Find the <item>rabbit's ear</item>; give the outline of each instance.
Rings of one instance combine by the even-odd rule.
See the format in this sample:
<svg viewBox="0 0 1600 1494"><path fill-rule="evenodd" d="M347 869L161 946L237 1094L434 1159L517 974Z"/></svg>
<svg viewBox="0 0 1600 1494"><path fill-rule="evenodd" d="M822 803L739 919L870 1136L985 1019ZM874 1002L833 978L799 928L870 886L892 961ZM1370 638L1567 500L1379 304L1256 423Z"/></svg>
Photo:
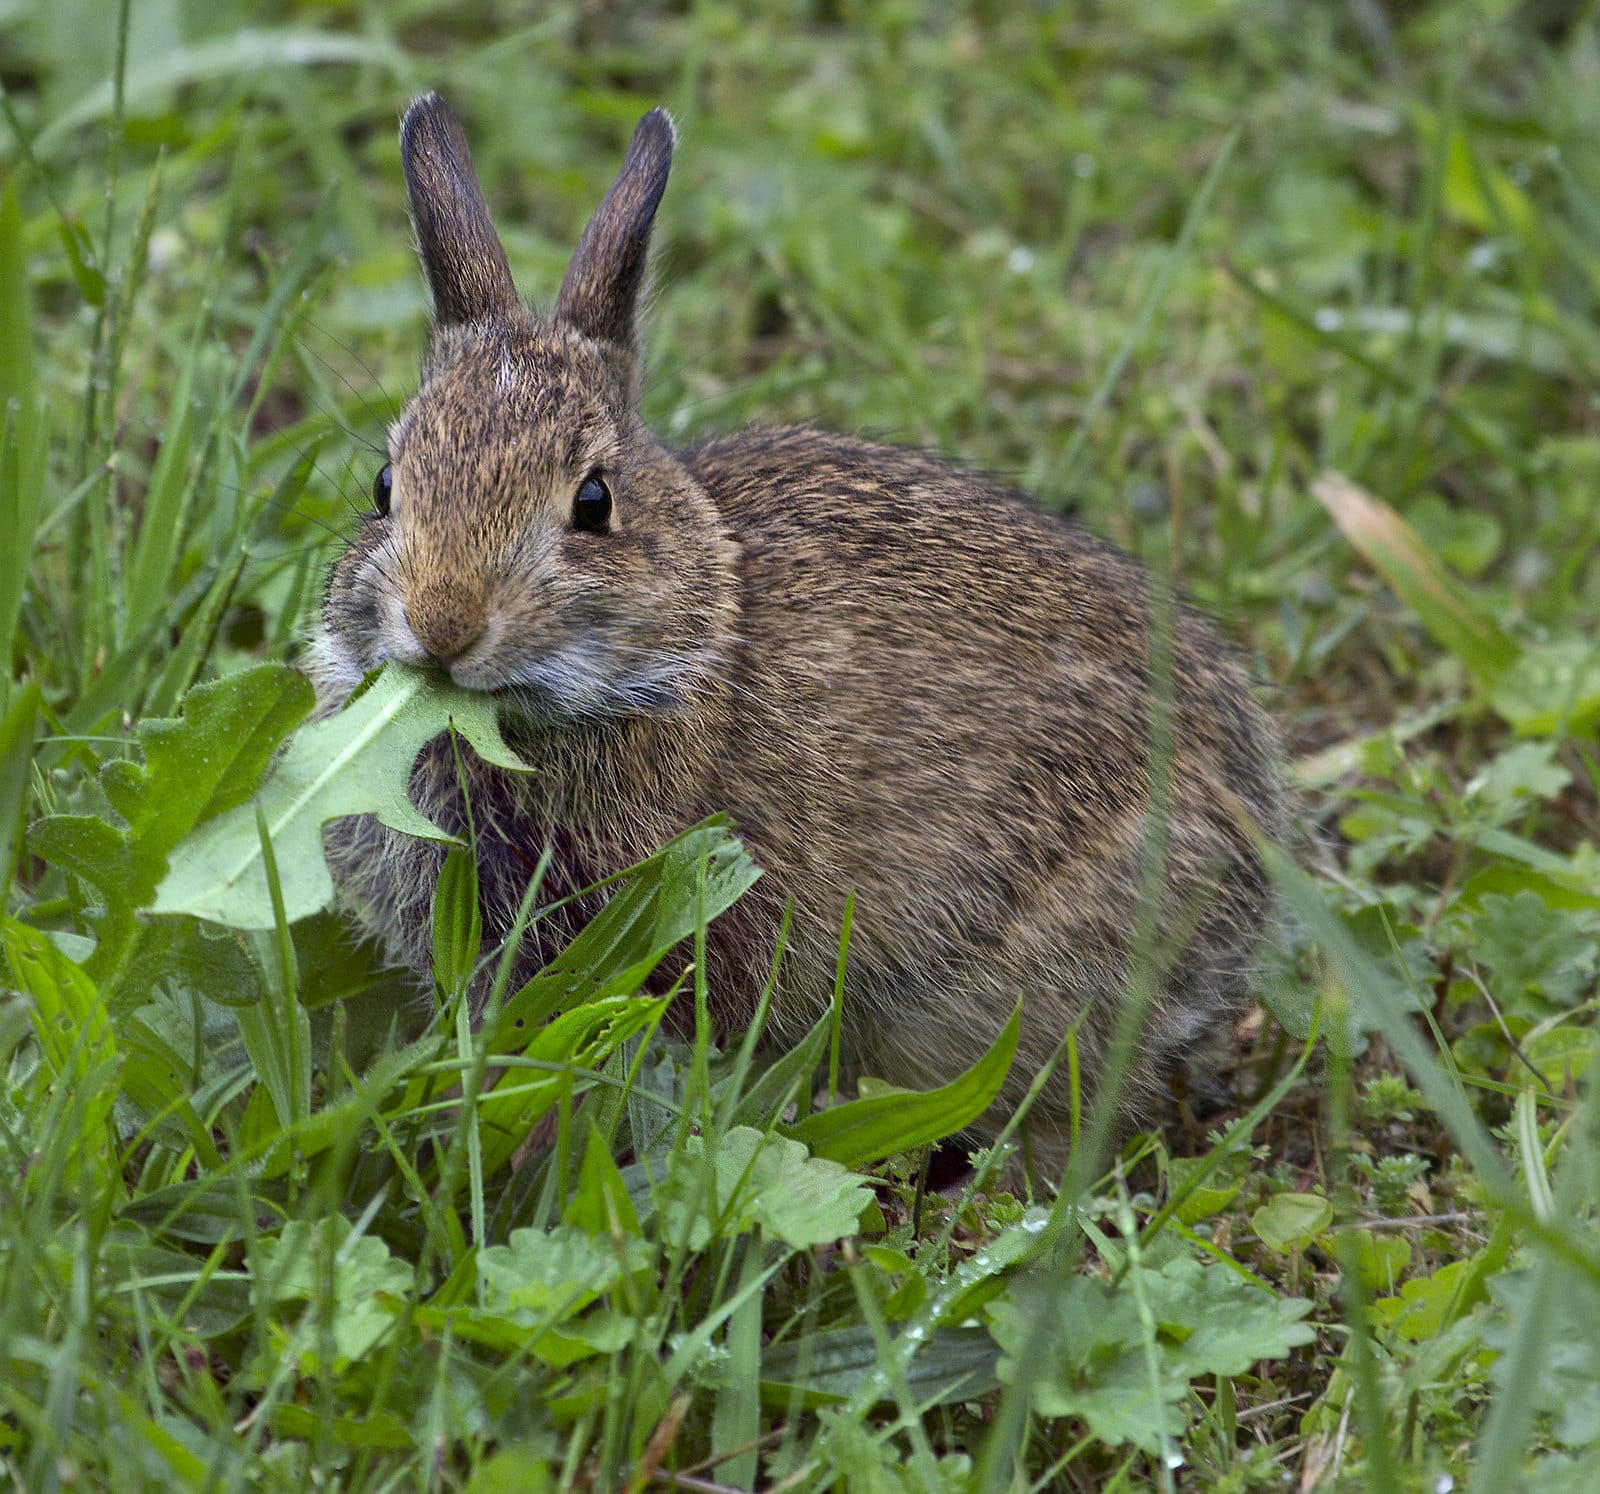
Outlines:
<svg viewBox="0 0 1600 1494"><path fill-rule="evenodd" d="M406 112L401 127L401 151L408 196L421 261L432 293L436 323L443 326L491 319L512 313L520 306L504 250L493 227L460 124L444 100L431 93L416 100Z"/></svg>
<svg viewBox="0 0 1600 1494"><path fill-rule="evenodd" d="M590 338L613 344L630 355L636 351L637 308L646 269L652 224L667 183L677 130L666 111L656 107L638 123L619 174L584 231L564 277L554 315Z"/></svg>

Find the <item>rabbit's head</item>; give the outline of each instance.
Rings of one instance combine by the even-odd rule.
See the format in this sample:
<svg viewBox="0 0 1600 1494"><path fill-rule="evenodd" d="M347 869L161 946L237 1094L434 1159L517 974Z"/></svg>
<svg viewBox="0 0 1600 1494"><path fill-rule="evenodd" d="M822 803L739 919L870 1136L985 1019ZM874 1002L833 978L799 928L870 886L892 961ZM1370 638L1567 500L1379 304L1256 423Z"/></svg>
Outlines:
<svg viewBox="0 0 1600 1494"><path fill-rule="evenodd" d="M511 711L557 719L679 711L714 676L734 604L730 542L705 491L648 433L638 413L641 355L638 319L653 220L667 181L676 132L666 112L654 109L639 122L619 175L580 238L551 313L540 316L520 300L456 118L436 94L412 104L401 128L402 157L419 252L433 298L434 326L420 390L388 434L389 459L374 484L374 509L334 568L309 665L325 707L343 698L366 672L389 660L445 669L461 686L500 693Z"/></svg>

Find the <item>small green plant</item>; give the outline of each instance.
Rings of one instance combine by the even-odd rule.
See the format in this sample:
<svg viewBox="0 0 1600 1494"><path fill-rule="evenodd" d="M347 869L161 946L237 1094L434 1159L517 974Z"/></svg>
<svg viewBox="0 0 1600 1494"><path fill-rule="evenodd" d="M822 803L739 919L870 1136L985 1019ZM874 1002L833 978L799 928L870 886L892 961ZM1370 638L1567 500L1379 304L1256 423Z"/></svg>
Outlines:
<svg viewBox="0 0 1600 1494"><path fill-rule="evenodd" d="M1407 1207L1409 1192L1413 1185L1428 1174L1431 1166L1427 1161L1410 1154L1399 1156L1384 1156L1376 1160L1362 1153L1354 1153L1350 1163L1367 1179L1372 1207L1385 1217L1403 1217Z"/></svg>

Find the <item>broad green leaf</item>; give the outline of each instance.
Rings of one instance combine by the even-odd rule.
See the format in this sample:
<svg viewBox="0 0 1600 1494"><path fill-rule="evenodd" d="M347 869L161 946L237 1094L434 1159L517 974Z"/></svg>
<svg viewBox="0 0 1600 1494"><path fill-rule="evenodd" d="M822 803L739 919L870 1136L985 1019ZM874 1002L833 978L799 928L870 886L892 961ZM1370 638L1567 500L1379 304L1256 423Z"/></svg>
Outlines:
<svg viewBox="0 0 1600 1494"><path fill-rule="evenodd" d="M1190 1381L1203 1375L1237 1376L1260 1360L1278 1359L1315 1336L1302 1321L1312 1304L1302 1299L1278 1297L1250 1284L1226 1266L1203 1267L1188 1256L1178 1256L1159 1271L1143 1270L1141 1285L1154 1332L1143 1321L1131 1282L1076 1275L1063 1283L1051 1274L1014 1279L1006 1298L988 1305L989 1326L1003 1353L996 1368L1001 1382L1025 1388L1040 1415L1081 1417L1100 1440L1111 1443L1131 1442L1153 1455L1165 1452L1165 1439L1181 1434L1189 1420L1185 1395ZM1035 1322L1042 1317L1048 1329L1042 1356L1025 1362L1019 1357L1036 1340ZM1152 1395L1150 1353L1156 1355L1158 1399Z"/></svg>
<svg viewBox="0 0 1600 1494"><path fill-rule="evenodd" d="M622 1256L612 1240L565 1224L547 1230L523 1228L512 1231L507 1244L486 1247L478 1251L477 1262L483 1312L517 1321L521 1326L545 1329L584 1310L619 1281L625 1271L648 1269L651 1259L636 1236Z"/></svg>
<svg viewBox="0 0 1600 1494"><path fill-rule="evenodd" d="M1257 1361L1282 1358L1293 1347L1313 1341L1316 1332L1302 1321L1314 1306L1306 1299L1275 1295L1245 1280L1238 1272L1223 1265L1204 1266L1189 1256L1178 1256L1157 1272L1145 1271L1144 1282L1148 1303L1161 1335L1163 1348L1180 1372L1190 1379L1205 1375L1234 1376L1245 1374Z"/></svg>
<svg viewBox="0 0 1600 1494"><path fill-rule="evenodd" d="M251 1233L264 1234L282 1225L283 1190L266 1185L254 1184L244 1195L230 1179L202 1178L151 1190L129 1201L119 1210L118 1219L140 1225L154 1234L210 1246L224 1239L246 1239Z"/></svg>
<svg viewBox="0 0 1600 1494"><path fill-rule="evenodd" d="M1333 1219L1332 1203L1322 1195L1301 1193L1279 1193L1252 1214L1251 1222L1257 1236L1272 1249L1281 1253L1293 1248L1303 1248L1329 1227Z"/></svg>
<svg viewBox="0 0 1600 1494"><path fill-rule="evenodd" d="M1497 679L1488 699L1494 710L1521 736L1551 735L1563 729L1572 732L1593 732L1600 719L1600 643L1591 638L1567 637L1532 646Z"/></svg>
<svg viewBox="0 0 1600 1494"><path fill-rule="evenodd" d="M761 1361L761 1395L768 1404L786 1408L797 1390L805 1407L850 1401L880 1366L876 1337L865 1324L808 1334L764 1349ZM920 1342L905 1369L906 1380L919 1407L976 1399L991 1392L999 1383L996 1371L999 1349L993 1337L981 1328L939 1328ZM886 1383L879 1399L891 1399Z"/></svg>
<svg viewBox="0 0 1600 1494"><path fill-rule="evenodd" d="M627 1320L600 1307L586 1317L580 1316L627 1276L642 1277L652 1271L652 1253L637 1236L614 1240L562 1224L548 1231L526 1228L513 1231L507 1244L483 1248L475 1258L481 1299L472 1306L428 1307L419 1311L418 1319L432 1329L447 1327L458 1336L502 1352L526 1352L560 1368L607 1349L620 1350L632 1334Z"/></svg>
<svg viewBox="0 0 1600 1494"><path fill-rule="evenodd" d="M335 890L323 855L322 827L329 819L371 813L395 830L435 839L453 839L417 812L407 795L411 769L424 744L455 727L483 759L507 770L527 770L501 738L493 697L440 685L422 672L391 665L340 714L311 724L296 735L257 794L279 867L286 916L291 923L332 906ZM172 854L170 871L158 887L152 912L187 913L238 928L267 929L275 926L253 804L241 804L205 823Z"/></svg>
<svg viewBox="0 0 1600 1494"><path fill-rule="evenodd" d="M1363 1293L1368 1297L1394 1292L1412 1257L1412 1247L1403 1235L1378 1233L1368 1230L1352 1231L1351 1240L1357 1272Z"/></svg>
<svg viewBox="0 0 1600 1494"><path fill-rule="evenodd" d="M1348 539L1411 608L1439 645L1458 658L1481 684L1492 687L1519 659L1519 648L1495 623L1473 610L1442 563L1429 550L1418 535L1393 509L1339 474L1329 472L1313 483L1313 492Z"/></svg>
<svg viewBox="0 0 1600 1494"><path fill-rule="evenodd" d="M687 1239L690 1249L703 1249L714 1237L726 1237L757 1227L799 1251L855 1233L861 1214L872 1196L866 1180L836 1162L810 1155L801 1143L741 1126L728 1130L709 1155L715 1186L715 1199L707 1198L700 1158L706 1157L706 1137L692 1135L672 1161L670 1179L656 1201L663 1217L657 1233L665 1240Z"/></svg>
<svg viewBox="0 0 1600 1494"><path fill-rule="evenodd" d="M106 1274L117 1282L117 1292L130 1307L135 1296L147 1299L143 1311L154 1316L170 1318L184 1307L181 1321L186 1330L205 1340L233 1332L248 1317L251 1307L251 1287L243 1272L232 1268L213 1269L207 1274L204 1262L193 1256L159 1246L118 1239L107 1243Z"/></svg>
<svg viewBox="0 0 1600 1494"><path fill-rule="evenodd" d="M547 1494L557 1488L556 1475L552 1470L552 1459L520 1447L506 1447L496 1452L480 1464L465 1487L464 1494Z"/></svg>
<svg viewBox="0 0 1600 1494"><path fill-rule="evenodd" d="M1516 744L1495 755L1469 781L1466 793L1494 808L1515 812L1526 808L1530 801L1552 799L1560 796L1572 782L1572 774L1556 760L1557 744L1551 741L1525 742Z"/></svg>
<svg viewBox="0 0 1600 1494"><path fill-rule="evenodd" d="M1191 1225L1219 1213L1230 1205L1240 1190L1243 1180L1225 1176L1220 1169L1209 1174L1209 1180L1190 1185L1190 1179L1200 1171L1206 1158L1172 1158L1168 1164L1169 1188L1174 1196L1183 1195L1183 1200L1174 1213L1181 1223Z"/></svg>
<svg viewBox="0 0 1600 1494"><path fill-rule="evenodd" d="M967 1072L949 1084L925 1093L899 1092L849 1102L815 1113L786 1131L817 1154L852 1167L868 1165L907 1150L941 1140L977 1120L997 1098L1014 1058L1020 1029L1021 1009L1020 1002L986 1054Z"/></svg>
<svg viewBox="0 0 1600 1494"><path fill-rule="evenodd" d="M120 827L94 816L52 815L31 828L30 848L95 886L104 900L96 920L101 942L88 966L97 979L121 982L141 933L134 912L154 898L173 848L195 826L244 804L266 770L273 753L313 704L311 686L299 673L280 666L258 666L190 691L182 718L144 720L136 730L145 764L117 759L101 770L101 786L123 823Z"/></svg>
<svg viewBox="0 0 1600 1494"><path fill-rule="evenodd" d="M1509 898L1491 892L1483 895L1476 910L1459 919L1453 938L1463 952L1489 969L1488 986L1504 1012L1536 1019L1567 1010L1591 994L1595 975L1600 968L1600 911L1552 908L1534 891L1524 889Z"/></svg>
<svg viewBox="0 0 1600 1494"><path fill-rule="evenodd" d="M1485 1248L1469 1258L1449 1262L1430 1275L1412 1278L1404 1283L1398 1294L1373 1301L1370 1309L1377 1321L1408 1342L1418 1343L1434 1338L1487 1296L1489 1282L1504 1269L1512 1239L1510 1227L1502 1219Z"/></svg>
<svg viewBox="0 0 1600 1494"><path fill-rule="evenodd" d="M260 1306L308 1303L314 1322L323 1310L325 1299L332 1296L328 1320L334 1348L340 1362L355 1362L369 1353L395 1322L395 1315L381 1299L408 1296L413 1282L413 1267L391 1256L388 1246L374 1235L353 1236L353 1226L340 1215L331 1215L316 1221L291 1220L276 1239L263 1239L258 1244L253 1263L252 1299ZM309 1371L317 1366L318 1332L311 1331L302 1345L300 1363Z"/></svg>

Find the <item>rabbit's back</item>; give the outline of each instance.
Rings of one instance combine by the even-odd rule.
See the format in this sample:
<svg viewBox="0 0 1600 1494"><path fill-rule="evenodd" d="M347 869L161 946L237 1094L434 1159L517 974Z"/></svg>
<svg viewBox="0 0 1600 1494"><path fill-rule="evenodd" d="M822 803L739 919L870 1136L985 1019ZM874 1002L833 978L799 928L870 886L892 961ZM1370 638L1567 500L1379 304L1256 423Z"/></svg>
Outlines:
<svg viewBox="0 0 1600 1494"><path fill-rule="evenodd" d="M1018 1075L1031 1075L1080 1014L1085 1048L1103 1046L1124 981L1150 817L1150 683L1146 572L1130 557L993 484L916 453L801 428L736 435L679 454L711 496L741 551L739 646L728 668L730 730L713 774L719 794L799 913L795 1006L777 1016L799 1026L822 1001L846 891L857 892L851 966L853 999L872 1010L857 1047L873 1071L920 1085L966 1066L976 1037L992 1037L1020 991L1028 1014ZM1270 902L1250 830L1278 835L1282 819L1275 735L1241 668L1202 617L1178 608L1173 637L1173 745L1162 937L1176 946L1148 1033L1149 1072L1234 1014Z"/></svg>

